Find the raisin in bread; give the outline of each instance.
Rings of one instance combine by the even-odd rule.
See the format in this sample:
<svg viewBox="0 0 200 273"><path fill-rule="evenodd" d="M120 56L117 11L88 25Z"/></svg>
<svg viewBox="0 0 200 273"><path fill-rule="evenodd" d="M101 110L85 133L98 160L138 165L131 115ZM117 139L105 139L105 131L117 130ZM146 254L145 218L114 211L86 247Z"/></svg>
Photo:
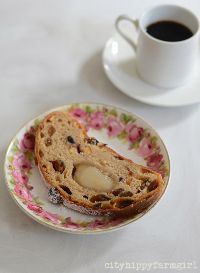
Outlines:
<svg viewBox="0 0 200 273"><path fill-rule="evenodd" d="M161 195L164 188L164 184L161 175L143 166L138 165L118 154L104 144L99 142L94 138L88 136L85 128L67 112L53 112L44 119L39 126L36 135L35 151L38 167L44 180L50 189L49 192L49 197L53 203L62 203L68 207L83 213L94 215L131 216L141 212L156 202Z"/></svg>

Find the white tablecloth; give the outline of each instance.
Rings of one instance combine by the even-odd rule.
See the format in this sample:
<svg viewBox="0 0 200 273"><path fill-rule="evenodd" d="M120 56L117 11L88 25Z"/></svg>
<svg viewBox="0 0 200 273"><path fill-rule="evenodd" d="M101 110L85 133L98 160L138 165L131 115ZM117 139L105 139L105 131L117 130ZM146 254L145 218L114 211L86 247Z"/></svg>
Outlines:
<svg viewBox="0 0 200 273"><path fill-rule="evenodd" d="M0 273L33 273L37 272L48 273L92 272L136 272L136 268L129 269L124 267L121 271L118 263L142 263L190 263L199 269L186 269L182 272L200 272L200 163L199 159L200 149L200 109L198 105L173 109L149 106L130 99L115 88L106 77L103 71L101 61L101 52L105 42L114 31L113 24L115 17L121 13L137 16L149 5L163 3L159 0L108 0L82 0L0 0L0 122L1 126L0 149L1 162L0 217ZM106 234L87 236L64 234L49 229L35 222L27 216L18 208L10 197L4 183L3 172L3 161L7 145L20 126L33 117L53 107L76 101L84 101L101 102L115 105L138 114L152 124L162 137L166 144L170 153L172 170L171 181L166 194L155 208L143 218L121 230ZM200 16L200 0L177 0L171 2L184 5L190 8ZM162 268L148 272L176 272L178 271ZM113 269L105 267L111 267L112 261Z"/></svg>

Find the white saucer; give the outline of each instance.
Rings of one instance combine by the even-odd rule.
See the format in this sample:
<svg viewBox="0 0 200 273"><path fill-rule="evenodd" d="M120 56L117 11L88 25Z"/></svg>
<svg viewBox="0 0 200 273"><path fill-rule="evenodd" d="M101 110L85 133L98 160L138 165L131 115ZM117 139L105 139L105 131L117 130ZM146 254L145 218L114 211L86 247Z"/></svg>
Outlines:
<svg viewBox="0 0 200 273"><path fill-rule="evenodd" d="M123 92L127 95L139 101L149 104L153 105L171 107L189 105L200 102L200 61L199 62L198 67L196 73L193 78L188 84L181 87L176 88L172 89L161 89L153 86L146 83L141 79L139 77L136 71L135 64L135 53L131 46L116 33L113 37L109 39L105 46L103 53L103 66L106 74L113 84Z"/></svg>

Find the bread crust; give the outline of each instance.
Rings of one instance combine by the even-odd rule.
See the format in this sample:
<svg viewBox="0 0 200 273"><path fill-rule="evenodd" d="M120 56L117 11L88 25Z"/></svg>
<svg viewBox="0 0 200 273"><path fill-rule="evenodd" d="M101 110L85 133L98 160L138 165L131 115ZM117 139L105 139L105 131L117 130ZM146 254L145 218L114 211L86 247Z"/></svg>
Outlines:
<svg viewBox="0 0 200 273"><path fill-rule="evenodd" d="M124 157L120 155L115 151L109 147L104 147L108 153L111 153L116 156L120 156L124 160L138 167L138 168L142 168L143 172L148 173L154 174L156 176L157 186L155 189L140 196L135 198L133 203L127 207L121 208L113 207L115 208L95 208L81 201L77 201L74 197L69 195L60 187L56 185L56 187L63 199L63 204L69 208L85 214L99 216L126 217L131 217L140 213L147 209L155 203L159 199L162 194L164 190L164 182L160 174L153 171L146 167L139 165L135 163L131 160ZM42 177L48 188L54 187L47 174L42 167L42 164L39 153L40 145L40 135L45 125L46 121L51 119L58 115L59 116L61 112L53 112L48 114L40 124L36 132L35 145L35 154L38 168ZM87 132L85 127L76 120L76 126L82 130L84 137L88 137ZM125 200L127 198L122 198Z"/></svg>

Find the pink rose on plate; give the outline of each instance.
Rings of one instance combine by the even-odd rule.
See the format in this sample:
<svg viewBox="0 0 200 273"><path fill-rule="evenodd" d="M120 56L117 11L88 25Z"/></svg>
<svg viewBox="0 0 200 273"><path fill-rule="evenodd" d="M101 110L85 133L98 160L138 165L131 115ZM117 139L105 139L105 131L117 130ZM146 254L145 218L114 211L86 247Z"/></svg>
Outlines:
<svg viewBox="0 0 200 273"><path fill-rule="evenodd" d="M96 220L90 223L89 226L91 228L99 228L105 226L105 223L100 220L96 219Z"/></svg>
<svg viewBox="0 0 200 273"><path fill-rule="evenodd" d="M99 111L96 112L92 114L91 115L89 122L89 127L94 129L99 130L104 126L104 113Z"/></svg>
<svg viewBox="0 0 200 273"><path fill-rule="evenodd" d="M162 164L163 157L164 156L158 153L155 153L151 155L147 158L147 163L148 167L149 167L154 170L158 170L161 164Z"/></svg>
<svg viewBox="0 0 200 273"><path fill-rule="evenodd" d="M27 157L22 153L18 153L15 155L14 156L13 164L16 169L20 169L29 171L31 168L31 163Z"/></svg>
<svg viewBox="0 0 200 273"><path fill-rule="evenodd" d="M14 179L16 183L18 183L22 184L27 185L28 180L28 176L23 173L19 170L14 170L12 173Z"/></svg>
<svg viewBox="0 0 200 273"><path fill-rule="evenodd" d="M42 207L39 206L31 203L29 203L27 207L29 209L37 213L41 213L43 211Z"/></svg>
<svg viewBox="0 0 200 273"><path fill-rule="evenodd" d="M86 118L87 114L83 109L79 108L77 108L73 109L70 113L76 118L81 119L79 120L84 120Z"/></svg>
<svg viewBox="0 0 200 273"><path fill-rule="evenodd" d="M44 218L49 220L55 224L57 224L61 223L61 222L56 214L51 213L46 211L41 211L43 212L39 213L40 216Z"/></svg>
<svg viewBox="0 0 200 273"><path fill-rule="evenodd" d="M14 192L20 197L24 200L27 201L32 201L32 197L28 191L24 186L19 183L17 183L14 188Z"/></svg>
<svg viewBox="0 0 200 273"><path fill-rule="evenodd" d="M119 224L123 222L124 221L123 218L115 218L111 220L110 220L107 225L110 226L114 226Z"/></svg>
<svg viewBox="0 0 200 273"><path fill-rule="evenodd" d="M80 228L80 225L75 223L71 220L71 217L68 217L65 219L66 221L64 225L65 227L70 228Z"/></svg>
<svg viewBox="0 0 200 273"><path fill-rule="evenodd" d="M108 119L107 126L108 135L113 137L116 136L121 133L124 129L124 127L122 123L115 117L111 117Z"/></svg>
<svg viewBox="0 0 200 273"><path fill-rule="evenodd" d="M153 147L150 140L145 138L141 141L139 148L138 151L137 151L140 156L144 158L152 154L153 152Z"/></svg>
<svg viewBox="0 0 200 273"><path fill-rule="evenodd" d="M55 224L57 224L61 223L61 222L56 214L51 213L43 210L42 207L39 206L31 203L29 203L27 207L29 209L37 213L37 215L38 215L44 218L49 220Z"/></svg>
<svg viewBox="0 0 200 273"><path fill-rule="evenodd" d="M128 134L128 137L129 141L133 143L140 139L142 137L144 130L143 128L139 127L132 123L128 123L125 129Z"/></svg>
<svg viewBox="0 0 200 273"><path fill-rule="evenodd" d="M28 132L26 133L25 133L21 141L20 142L20 147L23 152L28 151L28 150L32 151L34 150L35 142L35 135L32 133Z"/></svg>

